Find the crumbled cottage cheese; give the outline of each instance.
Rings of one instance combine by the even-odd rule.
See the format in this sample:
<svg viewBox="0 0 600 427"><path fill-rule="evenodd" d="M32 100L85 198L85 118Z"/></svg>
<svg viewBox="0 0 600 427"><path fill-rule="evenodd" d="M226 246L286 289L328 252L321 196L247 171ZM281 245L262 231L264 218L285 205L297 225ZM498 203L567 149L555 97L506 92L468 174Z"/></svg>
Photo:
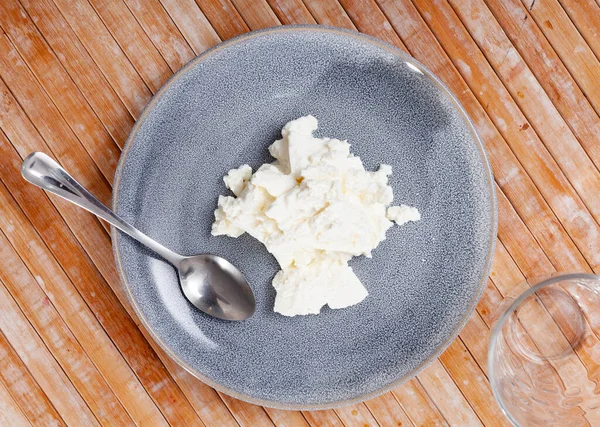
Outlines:
<svg viewBox="0 0 600 427"><path fill-rule="evenodd" d="M331 308L343 308L359 303L369 294L347 263L354 256L371 256L371 251L383 240L392 220L401 225L409 221L417 221L421 218L418 209L404 205L385 208L393 201L393 192L387 181L393 169L384 164L375 172L365 171L360 158L350 153L350 145L345 141L327 138L314 138L312 134L317 128L317 119L310 115L288 122L282 130L282 139L275 141L268 150L277 161L262 165L253 175L250 166L244 165L230 171L224 178L225 184L237 197L220 195L211 234L237 237L246 232L263 243L276 258L281 268L272 283L277 292L274 311L287 316L317 314L326 303Z"/></svg>

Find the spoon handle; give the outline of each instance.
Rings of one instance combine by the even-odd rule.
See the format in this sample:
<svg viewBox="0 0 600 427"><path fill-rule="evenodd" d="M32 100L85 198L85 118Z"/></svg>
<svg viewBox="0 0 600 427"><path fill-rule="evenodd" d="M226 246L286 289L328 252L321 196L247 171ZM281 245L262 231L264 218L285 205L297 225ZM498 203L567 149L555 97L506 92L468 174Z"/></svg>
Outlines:
<svg viewBox="0 0 600 427"><path fill-rule="evenodd" d="M161 245L132 226L104 205L81 185L56 162L44 153L34 151L24 160L21 170L22 176L29 182L41 188L57 195L87 210L108 222L152 250L175 266L181 261L184 257Z"/></svg>

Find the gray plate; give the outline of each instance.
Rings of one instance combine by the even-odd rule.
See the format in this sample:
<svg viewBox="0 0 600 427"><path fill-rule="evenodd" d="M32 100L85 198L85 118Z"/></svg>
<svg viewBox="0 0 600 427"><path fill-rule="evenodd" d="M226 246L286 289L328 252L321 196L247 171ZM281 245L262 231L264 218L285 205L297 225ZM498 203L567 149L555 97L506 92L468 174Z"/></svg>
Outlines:
<svg viewBox="0 0 600 427"><path fill-rule="evenodd" d="M496 230L496 209L493 182L483 148L464 111L441 83L417 62L387 44L357 33L322 27L274 28L241 36L224 43L198 57L176 74L156 95L134 127L119 164L115 182L114 209L127 220L168 247L187 255L208 252L226 257L243 271L257 296L257 313L245 322L227 322L208 317L191 306L180 291L174 269L113 228L116 261L128 295L145 327L177 362L211 386L243 400L274 407L314 409L361 401L399 385L439 355L457 334L476 304L489 271ZM418 206L423 220L390 230L371 258L354 258L351 265L370 293L362 303L344 310L323 309L321 315L287 318L272 312L275 293L270 283L278 269L276 261L259 242L246 235L239 238L211 237L210 230L218 195L228 193L221 178L232 168L248 162L254 168L270 160L267 149L287 121L311 113L319 119L318 135L346 139L371 171L384 162L393 166L392 184L396 202Z"/></svg>

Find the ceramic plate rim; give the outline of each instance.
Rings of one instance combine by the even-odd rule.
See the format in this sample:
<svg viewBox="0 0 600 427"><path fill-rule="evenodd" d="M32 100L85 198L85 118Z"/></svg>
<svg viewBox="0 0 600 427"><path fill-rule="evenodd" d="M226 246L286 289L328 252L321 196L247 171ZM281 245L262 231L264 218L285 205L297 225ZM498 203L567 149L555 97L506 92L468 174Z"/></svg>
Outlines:
<svg viewBox="0 0 600 427"><path fill-rule="evenodd" d="M154 332L143 315L132 295L125 274L118 248L118 240L120 235L115 227L111 225L111 237L114 257L121 283L125 289L127 297L141 323L155 341L172 359L192 375L216 390L249 403L278 409L297 410L321 410L359 403L383 394L397 387L415 376L441 355L456 338L469 319L481 297L491 270L496 241L498 221L497 200L492 170L482 142L469 116L451 91L429 70L412 57L390 44L365 34L340 28L318 25L287 25L285 26L273 27L245 33L220 43L197 56L172 75L150 100L136 121L123 148L115 173L113 188L112 208L116 213L119 188L124 164L138 130L152 108L165 91L191 68L222 49L253 38L279 32L322 31L352 37L384 49L417 68L437 85L448 97L466 121L477 146L485 170L491 204L491 243L486 258L486 267L480 281L478 291L455 330L439 348L416 369L384 387L369 393L349 399L324 404L296 405L258 399L229 389L207 378L182 360L168 348Z"/></svg>

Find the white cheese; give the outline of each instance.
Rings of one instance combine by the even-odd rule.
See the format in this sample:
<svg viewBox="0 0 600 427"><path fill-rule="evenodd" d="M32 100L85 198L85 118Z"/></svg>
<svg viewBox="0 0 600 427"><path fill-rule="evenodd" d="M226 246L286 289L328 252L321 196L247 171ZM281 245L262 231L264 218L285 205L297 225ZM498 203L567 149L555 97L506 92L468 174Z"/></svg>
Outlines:
<svg viewBox="0 0 600 427"><path fill-rule="evenodd" d="M237 196L243 191L247 183L252 176L252 168L248 165L243 165L238 168L230 170L226 176L223 179L227 188L229 189Z"/></svg>
<svg viewBox="0 0 600 427"><path fill-rule="evenodd" d="M378 171L370 172L365 170L359 157L350 154L350 145L345 141L327 138L315 138L312 134L317 128L317 119L312 116L305 116L287 123L282 130L282 139L276 141L268 148L276 162L262 165L254 174L247 164L231 171L224 177L225 185L238 197L220 196L211 234L237 237L246 232L262 242L275 257L282 268L272 281L277 293L274 310L286 316L317 314L324 305L334 308L342 308L359 303L369 294L347 263L354 256L371 256L371 251L383 240L392 220L400 224L421 219L418 209L404 205L385 208L393 201L393 192L387 181L393 170L390 165L381 165Z"/></svg>
<svg viewBox="0 0 600 427"><path fill-rule="evenodd" d="M387 210L387 218L392 221L396 222L398 225L402 225L408 222L413 222L420 221L421 217L420 213L417 208L411 207L403 204L399 206L390 206Z"/></svg>

